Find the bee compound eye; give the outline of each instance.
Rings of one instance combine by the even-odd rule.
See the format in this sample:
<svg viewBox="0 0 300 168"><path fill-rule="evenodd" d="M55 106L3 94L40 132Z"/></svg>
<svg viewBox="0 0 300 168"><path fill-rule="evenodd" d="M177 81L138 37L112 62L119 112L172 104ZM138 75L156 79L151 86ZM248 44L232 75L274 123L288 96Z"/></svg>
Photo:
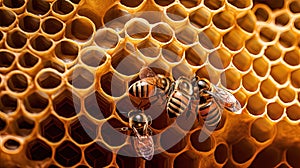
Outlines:
<svg viewBox="0 0 300 168"><path fill-rule="evenodd" d="M208 89L209 87L208 88L208 83L207 82L203 80L199 80L198 83L199 90L204 89Z"/></svg>

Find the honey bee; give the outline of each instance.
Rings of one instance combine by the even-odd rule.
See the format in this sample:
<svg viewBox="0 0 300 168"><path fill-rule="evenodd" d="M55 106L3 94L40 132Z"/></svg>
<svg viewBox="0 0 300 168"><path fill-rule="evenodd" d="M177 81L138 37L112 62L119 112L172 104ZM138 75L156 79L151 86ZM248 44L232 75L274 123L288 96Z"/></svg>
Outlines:
<svg viewBox="0 0 300 168"><path fill-rule="evenodd" d="M154 152L154 144L152 136L152 131L149 127L150 124L151 126L152 120L150 116L146 116L145 113L140 110L133 110L128 113L129 121L129 127L125 127L121 128L121 131L124 131L131 130L131 134L133 135L133 146L138 155L138 156L142 157L147 160L151 160L153 158Z"/></svg>
<svg viewBox="0 0 300 168"><path fill-rule="evenodd" d="M216 86L212 84L207 80L203 78L200 78L196 76L192 81L192 85L197 89L199 94L195 92L194 96L198 98L199 101L198 114L205 122L204 124L209 127L213 127L214 128L218 126L220 122L222 115L222 111L225 109L232 112L236 112L240 110L241 106L239 102L231 93L226 90Z"/></svg>

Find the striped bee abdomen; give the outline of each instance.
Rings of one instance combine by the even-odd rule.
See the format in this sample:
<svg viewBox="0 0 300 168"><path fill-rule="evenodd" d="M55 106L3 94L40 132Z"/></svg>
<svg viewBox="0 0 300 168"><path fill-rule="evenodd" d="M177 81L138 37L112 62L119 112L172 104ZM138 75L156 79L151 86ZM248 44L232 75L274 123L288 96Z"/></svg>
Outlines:
<svg viewBox="0 0 300 168"><path fill-rule="evenodd" d="M190 100L190 97L178 91L175 91L170 95L169 100L167 104L167 110L168 114L172 117L175 117L180 115L185 112L188 108Z"/></svg>
<svg viewBox="0 0 300 168"><path fill-rule="evenodd" d="M129 88L129 94L135 97L144 98L148 98L154 96L156 93L156 87L154 85L150 84L145 81L141 80L138 81L132 84Z"/></svg>
<svg viewBox="0 0 300 168"><path fill-rule="evenodd" d="M199 112L201 116L205 122L205 126L206 125L210 127L214 127L218 126L219 123L221 119L221 114L220 109L214 100L211 100L203 105L199 108Z"/></svg>

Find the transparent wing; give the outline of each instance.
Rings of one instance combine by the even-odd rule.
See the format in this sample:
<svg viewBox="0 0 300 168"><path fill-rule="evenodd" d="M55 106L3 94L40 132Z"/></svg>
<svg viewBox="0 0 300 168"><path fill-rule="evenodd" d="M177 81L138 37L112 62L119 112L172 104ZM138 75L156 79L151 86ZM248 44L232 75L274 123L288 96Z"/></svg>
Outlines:
<svg viewBox="0 0 300 168"><path fill-rule="evenodd" d="M152 77L156 77L157 76L155 72L149 67L144 67L140 70L139 75L140 79L142 79Z"/></svg>
<svg viewBox="0 0 300 168"><path fill-rule="evenodd" d="M212 95L220 107L220 108L224 109L224 108L232 112L236 112L240 110L241 108L241 106L239 102L230 92L226 90L221 88L214 85L212 85L213 87L213 91L211 92L207 92L211 95Z"/></svg>
<svg viewBox="0 0 300 168"><path fill-rule="evenodd" d="M140 156L147 160L151 160L153 158L154 152L154 144L152 136L148 135L143 136L138 134L134 137L133 138L134 143L134 147L139 156Z"/></svg>

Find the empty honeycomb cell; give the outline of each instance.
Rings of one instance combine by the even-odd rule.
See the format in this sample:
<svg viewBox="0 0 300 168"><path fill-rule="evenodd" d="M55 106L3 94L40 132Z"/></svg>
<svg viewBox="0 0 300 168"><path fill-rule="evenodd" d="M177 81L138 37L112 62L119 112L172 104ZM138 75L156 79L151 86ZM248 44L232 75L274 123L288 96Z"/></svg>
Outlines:
<svg viewBox="0 0 300 168"><path fill-rule="evenodd" d="M260 87L260 91L263 97L269 99L274 98L272 97L276 96L276 92L277 90L276 85L269 79L265 79L267 80L262 81Z"/></svg>
<svg viewBox="0 0 300 168"><path fill-rule="evenodd" d="M243 87L247 90L251 92L255 92L258 88L260 81L252 72L250 72L248 73L242 77L242 81Z"/></svg>
<svg viewBox="0 0 300 168"><path fill-rule="evenodd" d="M1 115L0 117L0 132L4 131L6 128L8 124L7 120L3 117Z"/></svg>
<svg viewBox="0 0 300 168"><path fill-rule="evenodd" d="M116 158L116 162L119 168L120 167L127 167L125 166L129 165L133 167L140 167L142 164L142 160L136 157L132 157L132 156L136 156L136 152L133 147L132 145L125 145L127 146L123 146L118 152Z"/></svg>
<svg viewBox="0 0 300 168"><path fill-rule="evenodd" d="M203 0L181 0L179 1L184 7L188 8L192 8L198 6L201 2Z"/></svg>
<svg viewBox="0 0 300 168"><path fill-rule="evenodd" d="M58 115L66 118L70 118L76 115L80 111L81 107L80 99L73 93L67 89L65 90L54 98L53 102L53 106L54 110Z"/></svg>
<svg viewBox="0 0 300 168"><path fill-rule="evenodd" d="M144 1L142 0L133 1L127 0L121 0L120 3L121 4L127 7L131 8L135 8L142 4Z"/></svg>
<svg viewBox="0 0 300 168"><path fill-rule="evenodd" d="M295 89L293 89L289 87L285 87L287 88L282 88L278 90L278 95L281 100L285 103L287 103L292 102L295 98L296 94L294 90Z"/></svg>
<svg viewBox="0 0 300 168"><path fill-rule="evenodd" d="M124 127L125 125L115 118L112 118L108 120L102 125L100 132L101 137L102 137L104 142L105 142L110 146L119 146L125 143L127 135L126 135L122 133L117 130L116 129Z"/></svg>
<svg viewBox="0 0 300 168"><path fill-rule="evenodd" d="M65 39L56 44L55 49L55 53L56 57L63 61L64 62L68 64L69 63L71 63L76 60L77 57L79 52L80 48L77 43L74 42L70 40Z"/></svg>
<svg viewBox="0 0 300 168"><path fill-rule="evenodd" d="M175 158L174 163L174 168L187 167L198 167L199 163L199 156L195 153L192 151L186 151L182 153Z"/></svg>
<svg viewBox="0 0 300 168"><path fill-rule="evenodd" d="M156 4L157 4L161 6L167 6L175 2L175 0L154 0Z"/></svg>
<svg viewBox="0 0 300 168"><path fill-rule="evenodd" d="M229 89L233 90L237 89L240 85L241 76L239 72L235 69L233 68L229 68L231 69L228 69L221 73L220 77L221 81L221 84L225 87Z"/></svg>
<svg viewBox="0 0 300 168"><path fill-rule="evenodd" d="M166 16L171 20L174 22L179 22L185 20L187 17L187 13L184 8L180 5L178 4L174 4L176 5L169 6L166 10Z"/></svg>
<svg viewBox="0 0 300 168"><path fill-rule="evenodd" d="M94 73L93 73L89 70L83 66L78 66L74 67L73 71L70 75L68 79L68 83L72 85L74 88L79 89L86 89L90 87L94 84Z"/></svg>
<svg viewBox="0 0 300 168"><path fill-rule="evenodd" d="M230 50L233 51L237 51L241 49L243 47L244 43L244 38L242 33L237 28L233 28L232 30L228 32L224 35L223 36L223 41L222 41L225 46ZM220 39L220 36L219 37Z"/></svg>
<svg viewBox="0 0 300 168"><path fill-rule="evenodd" d="M60 86L62 82L62 78L61 78L60 74L59 74L53 70L49 69L47 69L41 71L37 74L36 79L37 83L41 88L46 89L54 89Z"/></svg>
<svg viewBox="0 0 300 168"><path fill-rule="evenodd" d="M250 53L256 55L260 54L262 50L263 45L260 43L257 37L254 37L250 39L245 42L245 46L246 48L249 52Z"/></svg>
<svg viewBox="0 0 300 168"><path fill-rule="evenodd" d="M48 107L49 103L48 96L45 94L41 92L34 92L30 94L24 99L24 105L27 111L31 113L39 113L43 111Z"/></svg>
<svg viewBox="0 0 300 168"><path fill-rule="evenodd" d="M259 0L255 0L256 2L265 4L273 11L278 10L276 9L281 9L284 7L284 3L285 1L284 0L280 0L276 1L276 3L273 2L275 1L269 1Z"/></svg>
<svg viewBox="0 0 300 168"><path fill-rule="evenodd" d="M40 18L35 15L29 14L25 14L23 15L19 18L19 22L18 24L21 30L22 30L27 33L34 33L39 30L40 26Z"/></svg>
<svg viewBox="0 0 300 168"><path fill-rule="evenodd" d="M245 14L240 15L242 16L238 16L237 23L238 26L246 32L249 33L253 33L256 27L255 28L256 24L256 19L253 13L252 12L248 12Z"/></svg>
<svg viewBox="0 0 300 168"><path fill-rule="evenodd" d="M43 67L46 68L51 68L56 70L61 73L64 73L65 71L65 65L58 61L47 61L43 63Z"/></svg>
<svg viewBox="0 0 300 168"><path fill-rule="evenodd" d="M290 17L288 13L284 12L285 13L282 13L275 17L275 24L281 26L285 26L289 23L290 19Z"/></svg>
<svg viewBox="0 0 300 168"><path fill-rule="evenodd" d="M286 63L292 66L296 66L300 64L300 55L299 50L292 50L290 51L289 51L284 54L284 58L283 58Z"/></svg>
<svg viewBox="0 0 300 168"><path fill-rule="evenodd" d="M214 156L217 163L222 164L223 164L227 161L228 157L228 149L227 145L226 145L222 143L220 144L218 144L214 152Z"/></svg>
<svg viewBox="0 0 300 168"><path fill-rule="evenodd" d="M27 43L27 38L28 38L23 32L18 29L15 29L13 30L9 32L8 31L6 42L6 47L10 49L11 47L11 50L21 50L26 47Z"/></svg>
<svg viewBox="0 0 300 168"><path fill-rule="evenodd" d="M272 45L268 46L265 50L264 54L270 61L274 61L280 58L281 56L282 51L281 50L277 45Z"/></svg>
<svg viewBox="0 0 300 168"><path fill-rule="evenodd" d="M25 70L26 72L26 70L30 71L37 67L41 63L41 59L37 56L29 51L24 51L26 52L21 53L18 58L18 65L20 69L24 71Z"/></svg>
<svg viewBox="0 0 300 168"><path fill-rule="evenodd" d="M143 39L147 37L149 35L150 31L150 25L146 20L139 18L135 19L133 19L129 21L125 24L125 34L134 39Z"/></svg>
<svg viewBox="0 0 300 168"><path fill-rule="evenodd" d="M295 1L291 1L289 4L289 10L293 13L300 13L300 5L299 1L293 0Z"/></svg>
<svg viewBox="0 0 300 168"><path fill-rule="evenodd" d="M282 155L280 151L276 148L272 146L268 146L257 154L255 158L251 164L250 167L274 167L279 163L280 163Z"/></svg>
<svg viewBox="0 0 300 168"><path fill-rule="evenodd" d="M204 0L204 5L211 10L217 10L222 7L225 3L224 0Z"/></svg>
<svg viewBox="0 0 300 168"><path fill-rule="evenodd" d="M9 137L11 136L3 138L2 142L3 144L2 150L3 152L6 151L7 153L14 154L18 153L21 149L23 144L20 143L22 142L18 139L14 137Z"/></svg>
<svg viewBox="0 0 300 168"><path fill-rule="evenodd" d="M74 140L78 143L80 144L84 144L88 143L92 141L96 138L97 134L97 125L91 121L86 117L82 115L70 123L69 128L69 134L72 138Z"/></svg>
<svg viewBox="0 0 300 168"><path fill-rule="evenodd" d="M131 16L128 12L119 8L118 4L116 4L106 11L105 15L103 17L103 23L104 23L106 27L112 28L117 31L119 31L123 30L125 23L126 23L130 20Z"/></svg>
<svg viewBox="0 0 300 168"><path fill-rule="evenodd" d="M247 109L248 110L250 114L255 115L260 115L264 113L265 111L266 101L264 100L263 99L259 94L255 94L251 96L250 96L248 100Z"/></svg>
<svg viewBox="0 0 300 168"><path fill-rule="evenodd" d="M252 158L256 152L256 147L254 143L250 140L246 138L244 138L240 140L239 141L232 145L232 156L234 161L241 164L246 162Z"/></svg>
<svg viewBox="0 0 300 168"><path fill-rule="evenodd" d="M295 104L294 105L287 107L286 112L287 115L289 119L294 120L292 121L296 121L300 119L300 109L299 105Z"/></svg>
<svg viewBox="0 0 300 168"><path fill-rule="evenodd" d="M260 5L262 6L257 7L254 13L256 17L257 22L258 21L267 22L270 18L271 17L269 13L270 12L268 7L264 5Z"/></svg>
<svg viewBox="0 0 300 168"><path fill-rule="evenodd" d="M18 118L14 121L13 126L16 134L20 136L26 136L30 135L35 127L35 122L29 118L22 116Z"/></svg>
<svg viewBox="0 0 300 168"><path fill-rule="evenodd" d="M33 139L35 140L31 140L27 145L26 151L26 155L28 159L36 161L40 161L44 160L48 158L51 158L53 153L52 149L47 143L42 140L38 139Z"/></svg>
<svg viewBox="0 0 300 168"><path fill-rule="evenodd" d="M242 50L242 51L234 55L232 61L233 65L239 70L242 71L246 71L251 67L252 63L252 58L249 53L244 50Z"/></svg>
<svg viewBox="0 0 300 168"><path fill-rule="evenodd" d="M40 122L39 126L40 132L41 135L49 141L52 142L57 142L61 140L65 135L65 128L64 123L59 120L58 118L51 114L47 118Z"/></svg>
<svg viewBox="0 0 300 168"><path fill-rule="evenodd" d="M73 4L69 1L65 0L56 0L52 5L52 11L53 15L59 18L64 21L70 18L73 13L75 12L75 8Z"/></svg>
<svg viewBox="0 0 300 168"><path fill-rule="evenodd" d="M253 69L258 76L264 77L266 75L270 68L269 65L268 61L262 57L258 58L253 61Z"/></svg>
<svg viewBox="0 0 300 168"><path fill-rule="evenodd" d="M229 65L231 61L231 54L226 50L222 48L219 49L215 51L214 51L208 55L208 60L210 64L211 65L217 69L224 70L222 69L226 69Z"/></svg>
<svg viewBox="0 0 300 168"><path fill-rule="evenodd" d="M45 36L41 34L35 36L30 39L30 44L29 46L32 51L38 53L47 52L51 51L52 47L53 49L54 44L53 40L48 38Z"/></svg>
<svg viewBox="0 0 300 168"><path fill-rule="evenodd" d="M112 161L113 156L112 152L107 150L109 148L100 142L94 142L94 143L88 146L84 151L84 153L85 159L90 166L95 167L104 167L109 165Z"/></svg>
<svg viewBox="0 0 300 168"><path fill-rule="evenodd" d="M9 90L16 93L20 93L25 92L28 88L30 79L29 76L20 71L13 71L9 74L9 78L7 80L7 85Z"/></svg>
<svg viewBox="0 0 300 168"><path fill-rule="evenodd" d="M88 42L91 38L93 35L95 31L95 26L91 20L85 17L81 16L80 17L76 17L72 20L68 22L66 28L65 37L80 43Z"/></svg>
<svg viewBox="0 0 300 168"><path fill-rule="evenodd" d="M234 24L235 19L233 13L229 11L224 10L226 11L222 11L214 15L212 21L215 26L220 29L227 29L233 26Z"/></svg>
<svg viewBox="0 0 300 168"><path fill-rule="evenodd" d="M295 70L291 72L291 76L290 79L292 86L296 88L300 88L300 81L299 77L300 73L300 70Z"/></svg>
<svg viewBox="0 0 300 168"><path fill-rule="evenodd" d="M130 53L127 51L123 49L113 54L112 57L111 64L114 69L118 72L124 75L131 76L129 75L133 75L139 72L142 67L144 63L139 59L138 59L134 53Z"/></svg>
<svg viewBox="0 0 300 168"><path fill-rule="evenodd" d="M4 0L3 3L3 5L9 8L10 8L14 9L19 8L25 5L25 0Z"/></svg>
<svg viewBox="0 0 300 168"><path fill-rule="evenodd" d="M56 148L55 152L55 156L54 157L57 162L61 165L65 167L70 167L75 165L80 161L82 156L82 152L80 148L80 147L77 146L72 142L68 140L67 140L63 142Z"/></svg>
<svg viewBox="0 0 300 168"><path fill-rule="evenodd" d="M263 40L265 42L270 42L274 41L277 35L277 32L276 32L272 29L268 27L262 27L260 30L259 36L261 40Z"/></svg>
<svg viewBox="0 0 300 168"><path fill-rule="evenodd" d="M110 73L107 73L102 76L101 75L100 83L102 90L107 94L114 97L118 97L124 94L126 90L126 84L122 78L112 72L108 72Z"/></svg>
<svg viewBox="0 0 300 168"><path fill-rule="evenodd" d="M300 161L298 156L300 151L300 147L295 145L294 145L290 147L289 147L286 152L286 159L288 164L293 167L299 167L300 165Z"/></svg>
<svg viewBox="0 0 300 168"><path fill-rule="evenodd" d="M159 45L155 43L151 40L147 40L149 39L143 41L137 45L137 50L144 56L148 58L154 58L154 59L158 57L160 53L161 50Z"/></svg>
<svg viewBox="0 0 300 168"><path fill-rule="evenodd" d="M180 62L182 59L184 50L182 46L174 41L174 42L168 44L162 47L162 55L164 59L171 63Z"/></svg>
<svg viewBox="0 0 300 168"><path fill-rule="evenodd" d="M41 28L42 32L45 34L47 34L47 36L54 39L54 40L58 40L62 38L64 32L65 24L61 21L55 17L47 17L46 19L42 21Z"/></svg>
<svg viewBox="0 0 300 168"><path fill-rule="evenodd" d="M176 30L175 36L176 38L181 44L186 45L190 45L196 42L197 38L197 32L190 26L186 26L181 29L177 31Z"/></svg>
<svg viewBox="0 0 300 168"><path fill-rule="evenodd" d="M275 132L274 129L273 125L270 123L268 119L264 118L258 118L252 123L250 128L251 132L251 136L256 139L256 141L263 143L264 142L270 140L272 140L272 136L273 137Z"/></svg>
<svg viewBox="0 0 300 168"><path fill-rule="evenodd" d="M291 31L286 31L280 34L279 42L283 47L288 48L292 47L294 44L295 46L295 44L297 40L297 35Z"/></svg>
<svg viewBox="0 0 300 168"><path fill-rule="evenodd" d="M15 13L9 10L4 8L0 8L0 28L6 30L6 29L8 30L12 28L16 22L17 21L17 17Z"/></svg>
<svg viewBox="0 0 300 168"><path fill-rule="evenodd" d="M47 15L50 11L50 6L51 6L49 2L47 1L32 0L28 0L27 5L27 11L35 15L43 16Z"/></svg>
<svg viewBox="0 0 300 168"><path fill-rule="evenodd" d="M166 76L170 76L170 65L165 62L160 60L159 58L158 60L157 60L153 62L149 65L148 66L149 68L150 66L152 70L157 74L162 74Z"/></svg>
<svg viewBox="0 0 300 168"><path fill-rule="evenodd" d="M208 152L212 150L214 148L215 144L214 139L210 134L209 132L207 133L200 129L191 134L190 139L191 144L197 151L204 152Z"/></svg>
<svg viewBox="0 0 300 168"><path fill-rule="evenodd" d="M105 29L100 29L96 32L94 42L100 47L104 49L110 49L114 48L118 45L119 41L119 37L117 33L112 29L106 28L108 29L103 28Z"/></svg>
<svg viewBox="0 0 300 168"><path fill-rule="evenodd" d="M161 133L161 135L159 139L160 141L160 146L169 153L178 153L183 150L186 146L188 142L187 137L185 137L185 135L180 132L175 128L172 127L165 130L165 131Z"/></svg>
<svg viewBox="0 0 300 168"><path fill-rule="evenodd" d="M295 27L298 32L300 29L300 18L296 18L294 21L294 25L293 23L294 29Z"/></svg>
<svg viewBox="0 0 300 168"><path fill-rule="evenodd" d="M269 103L267 106L267 114L269 118L273 120L277 120L283 115L284 111L284 107L280 104L277 102L272 102L274 103Z"/></svg>
<svg viewBox="0 0 300 168"><path fill-rule="evenodd" d="M236 8L244 10L247 8L252 7L252 1L250 0L244 0L246 1L242 0L227 0L227 2Z"/></svg>
<svg viewBox="0 0 300 168"><path fill-rule="evenodd" d="M214 29L210 28L207 28L207 29L203 31L198 34L198 38L199 42L204 48L209 49L213 49L220 45L221 39L222 37L219 32Z"/></svg>
<svg viewBox="0 0 300 168"><path fill-rule="evenodd" d="M192 70L187 64L183 63L179 64L172 68L172 75L174 79L178 79L180 76L184 76L190 78L194 75L193 74Z"/></svg>
<svg viewBox="0 0 300 168"><path fill-rule="evenodd" d="M170 42L174 35L173 35L174 33L172 29L168 24L161 22L152 27L151 32L151 37L157 41L161 43L166 43Z"/></svg>
<svg viewBox="0 0 300 168"><path fill-rule="evenodd" d="M200 29L205 27L209 25L210 24L211 16L211 12L207 9L203 7L201 8L200 8L194 11L189 14L189 20L191 24L192 25L197 28L201 28Z"/></svg>
<svg viewBox="0 0 300 168"><path fill-rule="evenodd" d="M16 59L16 57L14 53L9 51L10 50L2 50L4 49L0 50L0 58L1 56L0 63L0 70L4 69L4 70L11 67L12 66L13 66Z"/></svg>
<svg viewBox="0 0 300 168"><path fill-rule="evenodd" d="M80 58L83 63L88 66L93 67L100 67L106 64L106 62L108 59L108 58L107 54L103 51L98 49L99 48L91 47L87 47L80 51Z"/></svg>
<svg viewBox="0 0 300 168"><path fill-rule="evenodd" d="M213 69L213 68L209 66L204 66L206 67L202 67L198 69L195 73L195 75L208 79L211 83L216 84L218 83L220 78L219 74L216 73L215 69Z"/></svg>
<svg viewBox="0 0 300 168"><path fill-rule="evenodd" d="M18 100L17 98L10 94L4 94L0 96L0 111L6 113L6 114L15 112L17 109L19 105Z"/></svg>
<svg viewBox="0 0 300 168"><path fill-rule="evenodd" d="M193 66L199 66L203 65L207 58L208 54L208 53L204 51L202 47L198 44L194 45L185 50L185 58L188 63Z"/></svg>

